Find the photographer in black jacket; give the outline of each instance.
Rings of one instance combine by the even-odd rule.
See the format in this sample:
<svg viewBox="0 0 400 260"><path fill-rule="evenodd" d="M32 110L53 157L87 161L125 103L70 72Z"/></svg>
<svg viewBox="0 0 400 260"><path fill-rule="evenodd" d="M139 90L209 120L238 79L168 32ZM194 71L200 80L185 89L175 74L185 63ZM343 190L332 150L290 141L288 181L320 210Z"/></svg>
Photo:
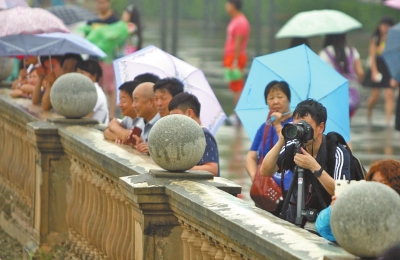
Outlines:
<svg viewBox="0 0 400 260"><path fill-rule="evenodd" d="M300 149L300 153L296 153L296 144L298 145L300 140L288 140L287 136L289 131L286 131L285 137L280 133L279 140L264 158L261 168L262 175L267 176L272 176L275 172L279 172L290 169L294 172L296 165L304 169L304 176L303 183L304 188L305 208L316 210L317 212L321 211L325 206L320 204L322 198L326 205L330 204L332 195L334 195L335 180L342 179L344 175L348 181L350 178L350 156L345 147L339 144L336 149L335 156L335 166L332 172L326 172L326 136L322 133L324 132L327 119L327 112L325 107L320 103L312 99L308 99L299 103L293 113L293 127L305 130L306 134L312 135L303 142ZM297 187L297 178L295 184L288 209L286 213L286 220L294 224L297 212L296 206L298 192ZM320 194L320 201L317 195L318 191ZM310 131L307 131L307 127L311 127ZM302 226L307 222L304 219ZM313 182L312 178L315 178Z"/></svg>

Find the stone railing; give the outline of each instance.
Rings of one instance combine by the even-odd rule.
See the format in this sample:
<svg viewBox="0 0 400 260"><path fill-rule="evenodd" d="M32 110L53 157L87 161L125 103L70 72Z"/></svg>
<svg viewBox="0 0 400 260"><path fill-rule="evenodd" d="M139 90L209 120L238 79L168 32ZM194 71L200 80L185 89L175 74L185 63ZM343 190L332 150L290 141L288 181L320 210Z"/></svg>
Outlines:
<svg viewBox="0 0 400 260"><path fill-rule="evenodd" d="M35 184L35 176L33 170L35 166L35 148L29 143L26 128L26 123L38 120L34 117L26 113L10 103L2 102L0 109L0 183L0 210L1 208L0 222L4 229L9 230L18 229L27 236L38 238L34 231L34 206ZM22 242L28 242L28 239Z"/></svg>
<svg viewBox="0 0 400 260"><path fill-rule="evenodd" d="M239 186L223 178L215 178L208 172L171 173L161 170L148 156L140 154L129 146L117 146L112 142L104 140L102 133L92 121L62 119L51 113L41 113L39 108L32 106L26 101L8 99L7 90L0 90L0 143L4 148L0 153L0 224L1 228L25 245L31 244L51 246L66 240L77 259L295 259L351 259L355 258L339 247L321 238L277 218L244 202L235 196L242 191Z"/></svg>

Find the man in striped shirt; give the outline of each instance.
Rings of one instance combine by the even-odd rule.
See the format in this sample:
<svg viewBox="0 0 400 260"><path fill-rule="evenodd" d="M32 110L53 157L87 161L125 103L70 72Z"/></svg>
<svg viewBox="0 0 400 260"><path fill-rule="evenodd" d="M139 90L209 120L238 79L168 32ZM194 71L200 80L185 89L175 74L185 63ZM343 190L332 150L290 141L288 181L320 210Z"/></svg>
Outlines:
<svg viewBox="0 0 400 260"><path fill-rule="evenodd" d="M281 133L279 140L264 158L261 168L262 175L267 176L271 176L276 172L280 172L289 169L293 171L296 165L304 169L304 180L303 178L305 205L306 209L314 209L319 213L324 207L319 200L317 195L318 189L326 205L330 204L331 198L334 194L335 180L342 179L344 175L348 181L350 178L350 155L344 146L340 144L336 147L335 158L335 167L331 172L327 172L326 162L330 158L326 158L327 152L327 147L326 136L322 133L324 132L327 119L327 112L325 107L315 100L309 99L299 103L293 113L293 123L296 124L303 120L310 124L314 131L312 139L307 141L301 149L301 153L296 153L296 146L297 140L293 140L285 141ZM296 182L290 201L289 207L286 213L286 219L294 224L297 211L297 180L293 180ZM312 178L318 180L313 183Z"/></svg>

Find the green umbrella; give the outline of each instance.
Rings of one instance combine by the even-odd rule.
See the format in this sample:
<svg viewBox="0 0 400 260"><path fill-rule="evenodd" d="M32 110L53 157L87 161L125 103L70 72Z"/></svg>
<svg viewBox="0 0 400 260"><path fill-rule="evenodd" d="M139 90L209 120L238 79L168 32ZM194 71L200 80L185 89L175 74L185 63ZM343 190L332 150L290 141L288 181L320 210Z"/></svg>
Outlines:
<svg viewBox="0 0 400 260"><path fill-rule="evenodd" d="M339 34L348 32L348 31L362 27L362 24L355 19L348 15L340 11L334 10L315 10L309 11L301 12L292 17L278 32L275 37L278 38L299 37L304 38L320 35L331 34Z"/></svg>

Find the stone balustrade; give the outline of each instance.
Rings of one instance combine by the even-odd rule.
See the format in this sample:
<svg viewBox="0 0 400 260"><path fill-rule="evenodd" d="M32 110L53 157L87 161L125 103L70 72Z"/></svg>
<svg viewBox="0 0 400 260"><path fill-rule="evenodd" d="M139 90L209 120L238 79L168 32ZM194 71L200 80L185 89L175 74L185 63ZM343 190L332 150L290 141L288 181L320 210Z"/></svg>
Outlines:
<svg viewBox="0 0 400 260"><path fill-rule="evenodd" d="M100 127L89 120L73 120L63 119L51 112L42 113L39 107L30 105L28 100L8 98L8 90L0 89L0 145L5 148L0 151L0 227L25 245L33 243L39 246L46 244L51 246L66 240L77 259L270 259L355 259L336 245L245 203L235 196L241 192L241 187L224 178L214 177L210 173L197 171L182 173L163 172L148 156L140 154L130 147L117 145L104 139Z"/></svg>
<svg viewBox="0 0 400 260"><path fill-rule="evenodd" d="M38 120L38 119L20 109L18 104L14 104L7 102L2 102L0 106L0 182L0 224L8 232L12 232L19 229L19 234L25 234L18 237L22 243L27 243L30 239L25 237L37 238L34 229L34 206L35 184L35 177L33 169L35 168L35 156L36 154L34 146L29 143L26 128L26 123Z"/></svg>

